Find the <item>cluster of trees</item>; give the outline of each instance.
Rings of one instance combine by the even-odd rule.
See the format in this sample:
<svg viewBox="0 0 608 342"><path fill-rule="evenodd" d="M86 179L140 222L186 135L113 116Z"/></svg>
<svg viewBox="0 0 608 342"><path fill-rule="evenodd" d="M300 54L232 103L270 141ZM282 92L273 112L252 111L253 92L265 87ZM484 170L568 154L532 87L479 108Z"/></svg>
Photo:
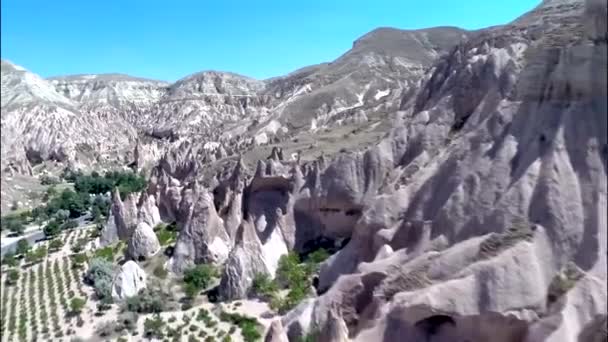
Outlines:
<svg viewBox="0 0 608 342"><path fill-rule="evenodd" d="M47 175L42 178L43 183L50 185L43 197L45 204L30 210L25 210L19 213L15 213L2 217L0 223L0 229L8 230L20 236L24 233L26 225L36 222L40 223L47 222L43 230L47 236L55 236L63 230L78 226L73 219L81 217L90 211L94 222L101 223L109 215L111 200L105 194L117 187L123 198L130 193L144 190L146 185L145 177L130 171L110 171L101 176L96 172L86 175L79 171L67 171L61 176L66 180L74 183L74 190L68 189L58 191L54 182L49 181Z"/></svg>
<svg viewBox="0 0 608 342"><path fill-rule="evenodd" d="M102 176L96 172L92 172L90 175L78 174L74 177L74 187L77 192L92 194L104 194L111 191L115 188L118 188L122 199L123 198L130 193L137 192L144 190L146 185L146 180L144 176L132 172L114 171L109 171Z"/></svg>
<svg viewBox="0 0 608 342"><path fill-rule="evenodd" d="M271 308L282 313L287 312L307 297L312 286L312 279L314 274L318 272L319 264L330 256L324 249L320 249L310 254L303 263L297 254L293 252L282 256L279 261L275 279L271 279L269 275L265 274L258 274L254 279L252 289L254 294L270 301ZM279 289L289 289L287 295L283 297L279 293Z"/></svg>
<svg viewBox="0 0 608 342"><path fill-rule="evenodd" d="M22 235L25 230L25 226L33 221L32 217L30 212L26 210L19 213L14 213L4 216L0 218L0 230L7 230L18 235Z"/></svg>

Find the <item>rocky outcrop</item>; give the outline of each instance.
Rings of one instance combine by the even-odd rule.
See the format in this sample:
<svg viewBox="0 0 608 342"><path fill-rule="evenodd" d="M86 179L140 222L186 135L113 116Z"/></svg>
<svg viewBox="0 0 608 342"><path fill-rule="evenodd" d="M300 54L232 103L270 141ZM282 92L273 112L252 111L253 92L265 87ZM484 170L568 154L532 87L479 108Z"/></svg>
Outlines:
<svg viewBox="0 0 608 342"><path fill-rule="evenodd" d="M242 298L246 296L251 286L254 279L257 274L271 274L268 269L263 257L262 245L259 239L252 223L247 221L243 221L238 229L234 248L230 252L222 273L219 291L220 297L225 300L230 300Z"/></svg>
<svg viewBox="0 0 608 342"><path fill-rule="evenodd" d="M101 232L100 241L100 246L102 247L110 245L115 243L119 241L118 230L116 223L116 220L111 209L109 214L108 219Z"/></svg>
<svg viewBox="0 0 608 342"><path fill-rule="evenodd" d="M271 323L271 324L268 330L265 338L265 342L289 342L280 320L276 320Z"/></svg>
<svg viewBox="0 0 608 342"><path fill-rule="evenodd" d="M349 342L350 340L348 336L348 330L342 318L340 313L340 309L336 307L329 311L326 319L327 323L324 327L319 333L319 336L315 339L320 342Z"/></svg>
<svg viewBox="0 0 608 342"><path fill-rule="evenodd" d="M130 260L123 265L115 276L112 283L112 297L116 300L122 300L137 295L142 289L146 288L146 282L147 278L143 269L134 261Z"/></svg>
<svg viewBox="0 0 608 342"><path fill-rule="evenodd" d="M112 194L112 200L111 211L103 231L101 241L103 245L115 242L115 235L119 240L128 241L138 225L138 211L137 198L138 194L132 193L127 195L124 201L122 201L117 187Z"/></svg>
<svg viewBox="0 0 608 342"><path fill-rule="evenodd" d="M579 2L545 1L530 15L509 26L494 28L460 45L431 69L414 101L405 101L397 123L403 124L376 147L391 152L395 167L384 180L386 193L367 200L347 246L322 265L318 289L325 293L313 301L312 308L282 322L292 338L303 336L315 326L322 331L339 331L340 321L330 311L337 306L352 341L423 341L428 339L448 341L580 341L595 335L606 309L606 255L606 221L602 218L606 210L606 155L599 147L606 145L606 43L599 40L602 20L586 19ZM596 13L605 13L606 9L591 1Z"/></svg>
<svg viewBox="0 0 608 342"><path fill-rule="evenodd" d="M148 259L160 251L160 243L152 227L144 222L140 222L128 241L127 250L129 256L135 260Z"/></svg>
<svg viewBox="0 0 608 342"><path fill-rule="evenodd" d="M183 218L184 223L180 230L174 250L173 256L170 262L170 268L175 272L180 272L195 264L204 263L222 263L228 256L231 246L231 241L224 227L223 220L218 216L213 203L213 199L210 193L198 186L198 184L194 184L192 188L185 191L180 204L180 213Z"/></svg>
<svg viewBox="0 0 608 342"><path fill-rule="evenodd" d="M137 220L140 222L144 222L151 227L155 227L157 224L162 223L159 210L156 204L156 200L154 195L150 195L142 192L138 205L138 209Z"/></svg>

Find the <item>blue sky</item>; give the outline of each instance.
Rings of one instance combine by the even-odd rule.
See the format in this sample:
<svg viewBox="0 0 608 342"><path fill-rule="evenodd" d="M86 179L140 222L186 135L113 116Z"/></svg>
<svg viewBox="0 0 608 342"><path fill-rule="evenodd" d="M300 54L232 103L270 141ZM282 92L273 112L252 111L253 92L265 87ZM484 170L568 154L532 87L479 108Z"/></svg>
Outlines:
<svg viewBox="0 0 608 342"><path fill-rule="evenodd" d="M155 79L174 81L197 71L208 70L230 71L260 79L282 75L304 66L332 60L349 50L354 40L377 27L389 26L404 29L415 29L436 26L457 26L467 29L476 29L508 22L536 6L541 0L517 0L499 1L477 0L436 0L432 1L394 0L240 0L98 0L58 1L40 0L1 0L1 56L44 77L69 74L116 72Z"/></svg>

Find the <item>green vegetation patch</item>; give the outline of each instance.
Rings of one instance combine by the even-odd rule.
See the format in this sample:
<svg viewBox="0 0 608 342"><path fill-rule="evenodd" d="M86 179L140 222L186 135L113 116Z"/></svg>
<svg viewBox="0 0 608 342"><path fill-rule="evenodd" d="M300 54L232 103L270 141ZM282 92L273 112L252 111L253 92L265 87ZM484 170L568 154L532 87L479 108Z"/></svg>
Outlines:
<svg viewBox="0 0 608 342"><path fill-rule="evenodd" d="M178 233L177 228L175 224L168 225L163 223L161 223L154 227L154 230L161 246L166 246L170 245L176 241Z"/></svg>
<svg viewBox="0 0 608 342"><path fill-rule="evenodd" d="M550 304L554 303L560 298L573 288L576 284L584 275L583 271L580 270L576 265L572 263L568 263L559 273L555 275L550 284L548 288L547 295L547 303Z"/></svg>
<svg viewBox="0 0 608 342"><path fill-rule="evenodd" d="M320 263L327 259L329 255L326 250L320 249L309 255L305 261L301 262L299 256L293 252L280 257L275 279L273 281L268 274L260 274L256 275L253 281L252 290L253 294L258 296L265 300L269 300L271 308L282 313L286 312L298 305L301 301L307 297L312 284L311 280L314 274L318 271ZM285 288L289 290L286 296L281 296L278 291Z"/></svg>
<svg viewBox="0 0 608 342"><path fill-rule="evenodd" d="M241 334L245 342L252 342L260 340L262 336L261 335L262 327L256 318L243 315L236 313L230 313L223 311L219 314L220 321L231 323L237 326L241 329Z"/></svg>

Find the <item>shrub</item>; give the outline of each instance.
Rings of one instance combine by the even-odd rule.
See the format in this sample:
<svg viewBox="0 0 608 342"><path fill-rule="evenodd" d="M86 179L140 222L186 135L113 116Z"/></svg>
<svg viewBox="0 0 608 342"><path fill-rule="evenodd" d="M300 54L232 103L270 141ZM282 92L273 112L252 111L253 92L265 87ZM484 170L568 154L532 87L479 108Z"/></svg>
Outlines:
<svg viewBox="0 0 608 342"><path fill-rule="evenodd" d="M20 275L19 271L15 269L12 269L8 271L7 276L7 284L10 285L16 285Z"/></svg>
<svg viewBox="0 0 608 342"><path fill-rule="evenodd" d="M271 298L273 294L275 294L278 290L276 283L272 280L268 274L264 273L260 273L255 276L253 281L252 290L254 294L267 299Z"/></svg>
<svg viewBox="0 0 608 342"><path fill-rule="evenodd" d="M296 284L302 281L306 281L306 275L303 269L299 266L300 261L298 256L295 252L290 252L289 254L281 256L279 260L278 267L276 273L276 278L279 283L290 285L292 284Z"/></svg>
<svg viewBox="0 0 608 342"><path fill-rule="evenodd" d="M83 317L78 316L77 319L77 324L76 322L77 327L82 327L84 324L85 323L83 319L81 318Z"/></svg>
<svg viewBox="0 0 608 342"><path fill-rule="evenodd" d="M93 258L90 263L87 272L84 277L85 283L93 286L96 294L99 299L111 302L111 286L114 269L113 264L103 259L97 258Z"/></svg>
<svg viewBox="0 0 608 342"><path fill-rule="evenodd" d="M191 301L188 301L184 302L181 306L181 310L184 311L190 310L193 306L192 302Z"/></svg>
<svg viewBox="0 0 608 342"><path fill-rule="evenodd" d="M85 238L79 238L71 247L71 251L74 253L79 253L83 251L87 241Z"/></svg>
<svg viewBox="0 0 608 342"><path fill-rule="evenodd" d="M259 340L261 337L260 329L261 329L260 325L256 319L248 316L242 315L235 313L230 313L223 311L220 314L220 319L226 322L230 322L236 325L241 329L241 333L245 342L251 342Z"/></svg>
<svg viewBox="0 0 608 342"><path fill-rule="evenodd" d="M75 254L71 255L71 259L73 264L73 267L77 268L81 268L86 261L87 261L87 257L86 254L82 253L78 254Z"/></svg>
<svg viewBox="0 0 608 342"><path fill-rule="evenodd" d="M132 331L136 331L137 329L137 324L139 317L140 316L136 313L132 312L128 312L121 314L117 319L117 324L120 328L122 330Z"/></svg>
<svg viewBox="0 0 608 342"><path fill-rule="evenodd" d="M71 299L70 304L70 313L73 315L79 315L84 307L85 303L86 305L86 300L78 297L76 297Z"/></svg>
<svg viewBox="0 0 608 342"><path fill-rule="evenodd" d="M107 303L103 302L98 302L96 307L98 312L103 312L108 310L111 309L111 305Z"/></svg>
<svg viewBox="0 0 608 342"><path fill-rule="evenodd" d="M62 172L60 176L62 178L66 181L72 183L79 177L83 176L83 175L82 171L78 170L73 170L68 167L66 167Z"/></svg>
<svg viewBox="0 0 608 342"><path fill-rule="evenodd" d="M96 250L94 254L96 258L99 258L104 259L111 262L114 260L114 247L112 246L105 246L107 247L100 248Z"/></svg>
<svg viewBox="0 0 608 342"><path fill-rule="evenodd" d="M112 321L106 321L108 322L103 322L103 323L96 327L96 334L101 337L104 338L111 336L116 330L118 326L116 322Z"/></svg>
<svg viewBox="0 0 608 342"><path fill-rule="evenodd" d="M160 315L154 315L154 318L147 318L144 323L144 335L149 338L154 337L159 339L163 339L163 329L165 324Z"/></svg>
<svg viewBox="0 0 608 342"><path fill-rule="evenodd" d="M330 255L325 249L321 248L317 250L308 255L306 262L309 263L315 264L319 264L326 260Z"/></svg>
<svg viewBox="0 0 608 342"><path fill-rule="evenodd" d="M78 227L79 226L77 221L72 219L70 219L63 223L61 227L64 230L73 229Z"/></svg>
<svg viewBox="0 0 608 342"><path fill-rule="evenodd" d="M40 179L40 184L43 185L55 185L60 183L60 181L58 178L45 174L46 175L42 175Z"/></svg>
<svg viewBox="0 0 608 342"><path fill-rule="evenodd" d="M135 296L131 297L126 300L126 308L128 311L140 313L159 313L165 310L166 306L165 300L162 295L162 294L147 288L139 294Z"/></svg>
<svg viewBox="0 0 608 342"><path fill-rule="evenodd" d="M8 215L4 217L2 217L2 221L1 225L3 230L6 229L17 235L21 235L24 233L25 229L25 221L18 216L14 215Z"/></svg>
<svg viewBox="0 0 608 342"><path fill-rule="evenodd" d="M188 283L184 284L184 291L187 298L192 299L196 297L198 295L201 290L195 285L191 283Z"/></svg>
<svg viewBox="0 0 608 342"><path fill-rule="evenodd" d="M50 221L44 226L43 231L46 237L49 238L57 236L61 231L61 226L59 222L55 219L54 219Z"/></svg>
<svg viewBox="0 0 608 342"><path fill-rule="evenodd" d="M205 264L201 264L194 267L185 271L183 280L186 285L186 288L191 287L189 291L193 291L192 289L202 290L208 287L215 276L217 276L217 271L213 266Z"/></svg>
<svg viewBox="0 0 608 342"><path fill-rule="evenodd" d="M2 260L2 264L10 267L14 267L18 265L19 261L18 260L15 256L15 253L13 252L8 252L3 256Z"/></svg>
<svg viewBox="0 0 608 342"><path fill-rule="evenodd" d="M16 249L16 253L21 255L25 255L31 248L30 244L29 243L26 239L20 239L17 243Z"/></svg>
<svg viewBox="0 0 608 342"><path fill-rule="evenodd" d="M49 244L49 250L53 251L57 251L61 249L64 245L64 243L62 240L58 239L53 239Z"/></svg>
<svg viewBox="0 0 608 342"><path fill-rule="evenodd" d="M167 277L168 273L168 271L161 265L159 265L154 268L153 273L155 276L161 279L165 279Z"/></svg>

